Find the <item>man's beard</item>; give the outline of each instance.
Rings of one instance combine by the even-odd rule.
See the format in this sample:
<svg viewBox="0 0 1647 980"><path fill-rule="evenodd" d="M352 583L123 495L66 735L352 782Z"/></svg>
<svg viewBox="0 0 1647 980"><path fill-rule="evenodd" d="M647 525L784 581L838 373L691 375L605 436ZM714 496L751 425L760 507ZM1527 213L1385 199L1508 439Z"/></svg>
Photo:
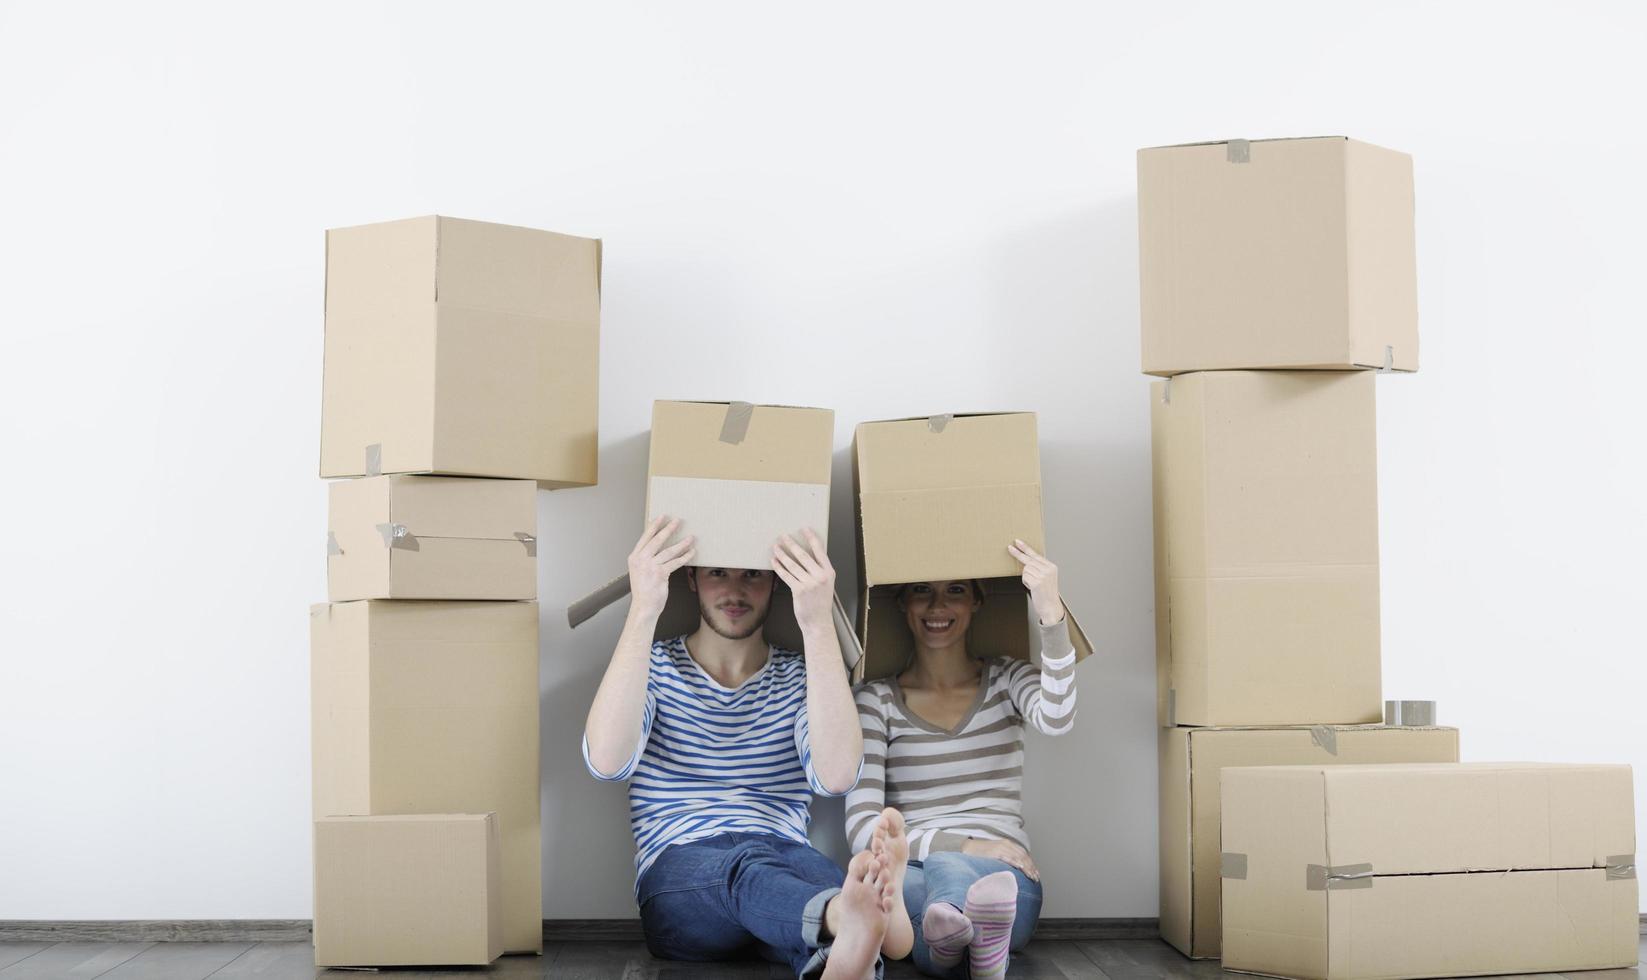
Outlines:
<svg viewBox="0 0 1647 980"><path fill-rule="evenodd" d="M753 620L746 626L739 624L724 629L712 615L713 610L699 598L701 620L713 631L725 638L733 640L740 640L750 637L761 630L771 605L757 613L753 605L745 618Z"/></svg>

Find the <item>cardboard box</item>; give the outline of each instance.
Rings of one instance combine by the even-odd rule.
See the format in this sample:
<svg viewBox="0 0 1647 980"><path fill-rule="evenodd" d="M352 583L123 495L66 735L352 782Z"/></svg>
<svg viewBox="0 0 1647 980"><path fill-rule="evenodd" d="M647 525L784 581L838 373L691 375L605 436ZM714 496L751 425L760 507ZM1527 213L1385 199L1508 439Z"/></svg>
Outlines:
<svg viewBox="0 0 1647 980"><path fill-rule="evenodd" d="M1501 763L1319 767L1229 768L1222 773L1223 956L1225 969L1279 976L1339 980L1541 973L1634 966L1637 961L1639 923L1631 772L1628 766Z"/></svg>
<svg viewBox="0 0 1647 980"><path fill-rule="evenodd" d="M315 821L315 898L313 930L316 967L415 965L486 965L501 955L499 831L495 814L349 816L324 817Z"/></svg>
<svg viewBox="0 0 1647 980"><path fill-rule="evenodd" d="M1036 658L1027 594L1021 583L1021 567L1007 550L1015 538L1046 554L1036 418L1034 412L945 415L867 422L857 425L853 444L854 490L861 597L857 627L865 656L853 679L860 682L900 672L913 650L913 640L895 601L899 586L912 582L980 579L987 595L968 632L969 647L978 654ZM1066 607L1070 639L1079 660L1091 654L1091 643Z"/></svg>
<svg viewBox="0 0 1647 980"><path fill-rule="evenodd" d="M1174 728L1161 731L1159 771L1160 811L1160 926L1162 937L1188 957L1217 958L1220 952L1219 880L1220 772L1227 767L1265 765L1333 765L1386 762L1457 762L1458 730L1451 728L1398 728L1371 725L1261 728Z"/></svg>
<svg viewBox="0 0 1647 980"><path fill-rule="evenodd" d="M1241 141L1237 140L1143 149L1137 155L1143 371L1160 376L1202 370L1387 368L1410 372L1418 368L1417 298L1412 160L1405 154L1341 137Z"/></svg>
<svg viewBox="0 0 1647 980"><path fill-rule="evenodd" d="M536 485L533 481L471 479L398 475L337 481L329 485L328 596L334 602L373 598L522 600L536 598Z"/></svg>
<svg viewBox="0 0 1647 980"><path fill-rule="evenodd" d="M1366 372L1228 372L1192 373L1151 385L1159 722L1163 725L1254 725L1376 722L1382 718L1374 375Z"/></svg>
<svg viewBox="0 0 1647 980"><path fill-rule="evenodd" d="M532 479L549 488L594 485L597 478L597 409L601 242L519 227L433 216L327 231L326 312L320 475L327 478L412 473Z"/></svg>
<svg viewBox="0 0 1647 980"><path fill-rule="evenodd" d="M661 514L680 519L680 527L668 544L695 534L695 566L771 569L773 548L784 533L801 541L800 532L811 528L827 546L834 418L832 410L731 402L656 401L654 407L648 470L646 522ZM668 604L659 621L655 638L664 639L694 632L700 624L699 608L682 569L672 579ZM803 644L788 590L778 582L764 630L768 643L799 652ZM568 607L568 621L573 628L629 593L627 573ZM849 620L837 599L833 616L843 658L849 669L858 662L858 645Z"/></svg>
<svg viewBox="0 0 1647 980"><path fill-rule="evenodd" d="M500 838L503 946L506 953L542 951L539 733L538 606L531 602L369 601L315 605L311 611L313 816L496 812Z"/></svg>

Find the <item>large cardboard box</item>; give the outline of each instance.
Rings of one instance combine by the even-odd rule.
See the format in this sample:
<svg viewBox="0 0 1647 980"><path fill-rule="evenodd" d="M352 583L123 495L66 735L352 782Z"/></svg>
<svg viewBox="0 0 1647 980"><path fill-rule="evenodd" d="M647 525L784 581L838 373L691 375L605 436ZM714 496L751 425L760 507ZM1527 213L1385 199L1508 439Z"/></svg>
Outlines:
<svg viewBox="0 0 1647 980"><path fill-rule="evenodd" d="M369 967L399 965L486 965L502 953L499 840L496 814L350 816L325 817L315 821L315 858L314 953L316 967Z"/></svg>
<svg viewBox="0 0 1647 980"><path fill-rule="evenodd" d="M1336 765L1383 762L1456 762L1459 756L1458 731L1452 728L1405 728L1370 726L1301 726L1270 728L1174 728L1161 731L1159 770L1160 811L1160 929L1163 939L1193 958L1216 958L1220 951L1219 881L1220 771L1231 766L1280 765Z"/></svg>
<svg viewBox="0 0 1647 980"><path fill-rule="evenodd" d="M533 481L472 479L399 475L336 481L329 486L328 597L334 602L373 598L522 600L536 598L536 485Z"/></svg>
<svg viewBox="0 0 1647 980"><path fill-rule="evenodd" d="M1151 385L1159 719L1162 725L1263 725L1309 723L1366 723L1381 720L1378 528L1374 376L1366 372L1229 372L1193 373Z"/></svg>
<svg viewBox="0 0 1647 980"><path fill-rule="evenodd" d="M311 614L313 816L496 812L499 829L503 943L505 952L542 951L539 735L538 608L535 602L369 601L314 605Z"/></svg>
<svg viewBox="0 0 1647 980"><path fill-rule="evenodd" d="M526 228L432 216L327 231L325 338L320 475L326 477L419 473L532 479L549 488L593 485L597 478L597 407L601 242Z"/></svg>
<svg viewBox="0 0 1647 980"><path fill-rule="evenodd" d="M1387 368L1411 372L1419 367L1412 160L1407 155L1340 136L1305 139L1239 140L1142 149L1137 155L1143 371L1163 375L1202 370Z"/></svg>
<svg viewBox="0 0 1647 980"><path fill-rule="evenodd" d="M945 415L867 422L857 425L852 453L860 588L858 628L865 655L854 681L882 678L902 670L913 650L913 640L895 601L898 587L911 582L979 579L987 596L968 633L969 648L977 654L1036 658L1028 597L1021 583L1021 567L1006 549L1017 538L1046 554L1036 416L1032 412ZM1066 607L1069 637L1079 660L1091 653L1091 643Z"/></svg>
<svg viewBox="0 0 1647 980"><path fill-rule="evenodd" d="M670 545L687 535L695 535L696 567L771 569L773 548L785 533L804 544L801 533L811 528L827 546L834 417L828 409L721 402L656 401L654 406L648 469L646 523L663 514L682 522ZM655 637L662 639L694 632L700 623L699 608L682 569L672 579L668 604L659 621ZM769 643L798 652L803 646L788 590L779 581L763 632ZM629 593L628 576L623 574L568 608L569 625L575 627ZM846 614L837 599L833 616L844 660L849 668L858 661L858 646Z"/></svg>
<svg viewBox="0 0 1647 980"><path fill-rule="evenodd" d="M1639 930L1632 781L1627 765L1496 764L1230 768L1222 773L1223 967L1275 976L1343 980L1544 973L1633 966L1637 961Z"/></svg>

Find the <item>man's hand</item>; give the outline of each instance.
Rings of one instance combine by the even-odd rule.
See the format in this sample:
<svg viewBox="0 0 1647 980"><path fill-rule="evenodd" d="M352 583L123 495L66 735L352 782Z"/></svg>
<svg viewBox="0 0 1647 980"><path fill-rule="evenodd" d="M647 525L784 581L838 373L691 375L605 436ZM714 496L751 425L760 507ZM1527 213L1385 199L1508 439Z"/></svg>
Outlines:
<svg viewBox="0 0 1647 980"><path fill-rule="evenodd" d="M804 531L805 547L785 534L774 548L773 561L775 572L791 591L796 619L803 631L833 630L833 613L835 572L822 542L811 529Z"/></svg>
<svg viewBox="0 0 1647 980"><path fill-rule="evenodd" d="M990 858L1001 861L1020 870L1033 881L1040 881L1039 871L1027 850L1012 841L979 839L975 838L967 841L961 848L963 853Z"/></svg>
<svg viewBox="0 0 1647 980"><path fill-rule="evenodd" d="M673 545L664 547L679 525L679 519L659 516L649 523L628 558L628 572L632 598L632 608L653 615L661 613L667 601L669 579L674 571L690 563L695 556L694 537L689 535Z"/></svg>
<svg viewBox="0 0 1647 980"><path fill-rule="evenodd" d="M1051 626L1064 618L1064 608L1059 591L1057 566L1031 548L1027 543L1019 539L1008 547L1009 553L1023 565L1022 581L1030 593L1031 601L1041 624Z"/></svg>

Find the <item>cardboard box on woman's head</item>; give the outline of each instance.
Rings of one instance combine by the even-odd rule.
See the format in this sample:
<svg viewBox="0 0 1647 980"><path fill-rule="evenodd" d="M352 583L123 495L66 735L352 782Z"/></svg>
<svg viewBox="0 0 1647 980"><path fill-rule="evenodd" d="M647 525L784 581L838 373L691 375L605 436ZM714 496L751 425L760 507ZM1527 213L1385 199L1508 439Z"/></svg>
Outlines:
<svg viewBox="0 0 1647 980"><path fill-rule="evenodd" d="M968 631L968 649L975 656L1038 658L1027 592L1021 582L1021 567L1007 549L1016 538L1046 555L1036 415L1022 412L942 415L861 423L856 429L852 454L861 599L856 626L864 654L853 674L855 683L900 672L913 653L913 640L897 602L898 588L910 582L979 579L986 596ZM1091 644L1066 606L1067 633L1079 661L1091 653Z"/></svg>
<svg viewBox="0 0 1647 980"><path fill-rule="evenodd" d="M661 514L681 520L671 543L689 534L696 536L694 565L702 567L771 569L773 547L785 533L798 540L810 528L827 544L834 413L830 410L731 402L656 401L654 407L648 470L646 524ZM696 631L701 615L683 568L671 578L668 603L658 622L655 639L666 639ZM787 587L776 581L764 633L769 644L801 652L802 640ZM629 592L627 573L568 608L569 624L575 627ZM834 604L835 631L848 670L858 662L858 644L838 598Z"/></svg>

